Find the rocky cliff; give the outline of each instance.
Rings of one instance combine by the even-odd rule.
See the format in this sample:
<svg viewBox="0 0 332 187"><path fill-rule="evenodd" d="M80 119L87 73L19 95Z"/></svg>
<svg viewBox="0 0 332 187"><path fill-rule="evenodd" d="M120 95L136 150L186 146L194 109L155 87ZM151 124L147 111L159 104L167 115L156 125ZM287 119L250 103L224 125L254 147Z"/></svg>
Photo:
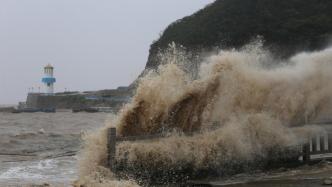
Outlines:
<svg viewBox="0 0 332 187"><path fill-rule="evenodd" d="M157 67L159 64L157 56L158 52L166 49L168 45L174 41L177 44L182 45L188 50L195 53L199 53L203 51L210 51L216 48L238 48L248 43L260 35L264 41L264 47L268 48L275 56L283 58L287 57L299 51L312 50L317 50L327 46L332 33L332 0L223 0L216 0L215 2L192 15L176 21L168 26L163 33L160 38L151 45L149 58L146 67L147 69Z"/></svg>

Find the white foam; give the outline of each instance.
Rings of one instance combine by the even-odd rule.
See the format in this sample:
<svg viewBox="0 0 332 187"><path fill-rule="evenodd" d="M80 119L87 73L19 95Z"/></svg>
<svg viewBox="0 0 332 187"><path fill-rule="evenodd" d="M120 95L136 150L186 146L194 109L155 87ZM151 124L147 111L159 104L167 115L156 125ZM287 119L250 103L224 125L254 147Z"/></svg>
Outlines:
<svg viewBox="0 0 332 187"><path fill-rule="evenodd" d="M48 159L39 161L25 162L15 163L7 167L4 172L0 171L0 181L15 181L40 182L63 182L71 180L75 178L76 172L75 168L76 160L71 158L67 158L67 160L52 159Z"/></svg>

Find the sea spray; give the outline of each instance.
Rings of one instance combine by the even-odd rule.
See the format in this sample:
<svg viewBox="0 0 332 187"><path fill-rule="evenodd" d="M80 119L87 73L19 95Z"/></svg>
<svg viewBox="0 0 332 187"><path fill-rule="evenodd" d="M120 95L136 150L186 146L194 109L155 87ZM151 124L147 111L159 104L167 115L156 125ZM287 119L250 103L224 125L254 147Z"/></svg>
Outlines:
<svg viewBox="0 0 332 187"><path fill-rule="evenodd" d="M106 129L104 128L96 132L89 134L85 134L83 138L84 140L84 148L81 152L79 163L79 179L73 183L73 186L78 187L84 186L87 187L139 187L133 180L121 180L115 177L114 173L107 168L107 143Z"/></svg>
<svg viewBox="0 0 332 187"><path fill-rule="evenodd" d="M199 79L191 81L185 73L175 64L167 64L159 68L157 72L150 73L142 79L132 103L124 109L120 116L119 128L122 136L149 134L173 128L189 131L201 128L206 123L210 121L219 121L223 124L233 117L239 116L250 113L264 113L280 120L286 126L302 125L307 121L314 120L330 99L331 89L329 82L331 78L331 48L318 53L306 54L301 54L292 58L287 64L276 68L267 68L262 64L268 64L271 60L262 49L253 48L242 51L223 51L219 54L209 58L207 63L202 65Z"/></svg>
<svg viewBox="0 0 332 187"><path fill-rule="evenodd" d="M180 176L185 178L195 176L197 171L211 171L223 174L228 171L226 168L238 167L256 160L267 160L274 156L270 151L296 145L310 133L312 128L302 127L297 127L316 120L325 111L330 110L332 91L331 85L332 75L332 48L318 52L298 54L287 61L281 62L270 57L269 53L256 45L249 45L241 50L222 51L218 54L210 57L200 66L198 79L193 79L183 68L175 63L164 63L155 71L150 71L141 80L131 103L126 105L111 124L119 129L120 136L141 135L152 134L162 132L179 132L169 137L158 141L148 142L125 143L119 144L116 158L118 163L127 169L128 175L142 177L147 177L155 172L163 174L167 177L176 171L182 171ZM101 168L106 166L106 129L89 137L83 156L81 177L90 176L94 173L100 173ZM193 137L183 136L181 132L197 132ZM218 125L214 131L208 130L212 122ZM270 64L280 64L277 67ZM109 123L106 128L110 127Z"/></svg>

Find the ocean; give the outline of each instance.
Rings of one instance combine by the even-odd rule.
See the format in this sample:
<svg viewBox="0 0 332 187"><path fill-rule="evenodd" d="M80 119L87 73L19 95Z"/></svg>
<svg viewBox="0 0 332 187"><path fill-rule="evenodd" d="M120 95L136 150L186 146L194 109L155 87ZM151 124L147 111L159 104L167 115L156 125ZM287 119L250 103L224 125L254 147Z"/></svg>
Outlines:
<svg viewBox="0 0 332 187"><path fill-rule="evenodd" d="M9 185L41 184L44 183L53 184L61 186L69 186L73 181L77 179L78 168L77 164L79 152L81 144L81 136L85 133L95 130L104 125L105 121L113 116L105 113L97 113L93 114L83 113L73 113L69 112L60 112L47 114L45 113L24 113L18 114L4 113L0 113L0 186Z"/></svg>

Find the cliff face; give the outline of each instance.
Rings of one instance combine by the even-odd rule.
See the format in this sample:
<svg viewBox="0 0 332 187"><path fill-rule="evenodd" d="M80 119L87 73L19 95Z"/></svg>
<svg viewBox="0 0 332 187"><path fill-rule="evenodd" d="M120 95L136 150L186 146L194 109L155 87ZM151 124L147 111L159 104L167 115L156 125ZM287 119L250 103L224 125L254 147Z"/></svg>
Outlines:
<svg viewBox="0 0 332 187"><path fill-rule="evenodd" d="M192 15L179 20L169 25L159 39L151 45L149 58L146 69L158 67L157 53L166 49L170 43L174 42L183 46L188 50L195 52L208 51L216 48L238 48L248 43L258 36L262 36L264 40L264 46L271 50L272 54L281 57L287 57L297 52L307 50L317 50L325 47L328 43L332 33L332 0L224 0L217 0L203 9Z"/></svg>

